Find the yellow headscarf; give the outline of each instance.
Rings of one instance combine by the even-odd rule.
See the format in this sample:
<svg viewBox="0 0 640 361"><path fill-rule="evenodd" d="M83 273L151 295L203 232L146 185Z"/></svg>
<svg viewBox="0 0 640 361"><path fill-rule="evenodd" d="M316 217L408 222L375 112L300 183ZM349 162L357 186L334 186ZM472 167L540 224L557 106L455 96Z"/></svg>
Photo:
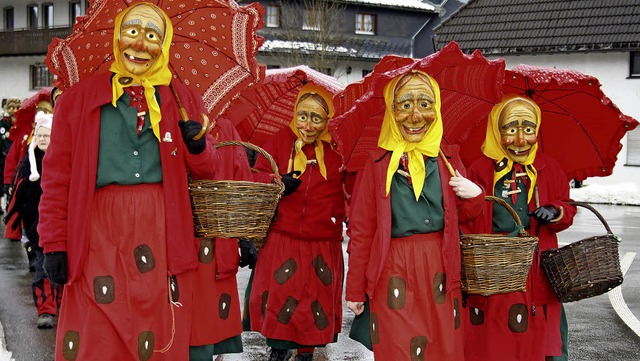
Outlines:
<svg viewBox="0 0 640 361"><path fill-rule="evenodd" d="M112 104L115 108L117 101L124 92L124 88L136 84L141 84L144 88L144 93L149 109L152 129L159 141L160 135L159 125L161 118L160 107L154 95L156 85L167 85L171 82L172 75L168 66L169 62L169 52L173 34L173 29L171 21L165 13L158 7L153 4L144 2L130 7L121 12L115 19L113 44L114 60L109 70L115 74L112 80ZM135 7L143 5L155 8L163 15L166 26L161 54L150 69L143 74L139 75L135 75L128 72L122 63L120 57L119 43L120 31L122 20L127 13ZM120 78L132 78L132 81L126 84L120 84Z"/></svg>
<svg viewBox="0 0 640 361"><path fill-rule="evenodd" d="M414 180L413 187L416 200L418 200L423 187L425 176L425 168L423 156L434 157L438 155L443 134L443 127L440 106L441 108L440 90L436 81L429 75L421 71L413 70L412 73L420 73L427 77L434 92L435 96L434 110L436 115L434 120L420 142L407 142L403 137L396 123L393 109L394 101L394 95L398 81L404 76L410 74L404 74L393 79L386 86L384 90L384 96L386 107L384 117L378 142L378 146L392 152L390 163L387 171L386 188L386 194L389 194L392 178L397 169L403 153L407 153L408 157L408 169L411 176Z"/></svg>
<svg viewBox="0 0 640 361"><path fill-rule="evenodd" d="M513 166L513 161L501 144L500 123L499 117L506 105L514 101L521 101L532 105L535 110L537 119L536 136L538 135L541 123L541 113L539 108L536 103L529 99L515 95L505 95L501 103L494 106L488 118L487 126L486 137L481 149L486 156L498 162L507 162L506 166L502 167L494 173L493 188L495 190L495 185L503 176L511 171ZM537 172L533 165L538 147L538 143L534 144L523 165L524 165L531 184L528 190L528 202L532 198L537 178Z"/></svg>
<svg viewBox="0 0 640 361"><path fill-rule="evenodd" d="M295 155L293 155L293 170L303 173L306 169L307 163L307 158L302 149L305 143L301 140L301 136L296 126L296 117L294 108L294 116L289 125L290 128L298 138L295 142ZM334 114L334 109L332 101L334 95L322 87L311 83L307 83L299 91L296 101L296 107L302 95L309 93L320 95L325 101L329 107L328 118L330 121ZM329 129L328 122L326 128L323 130L314 143L317 164L322 175L326 180L327 176L326 166L324 160L324 148L321 142L331 143L332 139Z"/></svg>

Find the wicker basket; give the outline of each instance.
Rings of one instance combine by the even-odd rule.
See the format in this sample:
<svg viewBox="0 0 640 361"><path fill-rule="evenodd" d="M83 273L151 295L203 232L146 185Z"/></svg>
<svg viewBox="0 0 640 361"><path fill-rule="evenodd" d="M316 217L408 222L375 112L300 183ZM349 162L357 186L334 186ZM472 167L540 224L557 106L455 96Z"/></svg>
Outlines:
<svg viewBox="0 0 640 361"><path fill-rule="evenodd" d="M600 213L588 204L577 202L570 202L574 205L586 208L593 212L603 224L607 232L605 235L589 237L557 249L544 251L541 255L541 265L555 292L561 302L572 302L602 294L620 285L623 281L623 276L621 271L618 248L620 239L613 234L609 226Z"/></svg>
<svg viewBox="0 0 640 361"><path fill-rule="evenodd" d="M499 204L506 208L515 221L518 227L518 234L514 236L499 234L464 234L460 236L462 264L461 289L470 294L476 294L486 296L502 293L506 293L525 290L527 278L532 262L534 250L539 239L529 235L522 227L521 220L511 206L502 199L488 195L485 199Z"/></svg>
<svg viewBox="0 0 640 361"><path fill-rule="evenodd" d="M245 181L221 180L200 180L190 182L189 187L193 213L195 233L199 237L216 237L252 239L258 249L262 248L263 243L275 212L276 207L284 190L284 185L278 180L273 184ZM271 156L261 148L253 144L237 141L228 141L215 144L216 148L232 145L240 145L253 150L264 156L271 164L274 174L279 174L278 168Z"/></svg>

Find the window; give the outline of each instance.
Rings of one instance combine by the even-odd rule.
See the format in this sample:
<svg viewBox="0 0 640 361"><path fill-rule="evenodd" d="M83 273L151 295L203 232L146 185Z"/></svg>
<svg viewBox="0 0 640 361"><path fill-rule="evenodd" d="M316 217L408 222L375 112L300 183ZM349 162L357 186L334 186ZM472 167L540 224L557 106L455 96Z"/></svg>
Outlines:
<svg viewBox="0 0 640 361"><path fill-rule="evenodd" d="M367 14L356 14L356 28L355 30L356 34L368 34L375 35L375 19L376 21L375 15Z"/></svg>
<svg viewBox="0 0 640 361"><path fill-rule="evenodd" d="M282 67L279 65L267 65L267 69L279 69Z"/></svg>
<svg viewBox="0 0 640 361"><path fill-rule="evenodd" d="M369 74L369 72L370 74L372 70L368 70L364 69L362 71L362 76L363 78Z"/></svg>
<svg viewBox="0 0 640 361"><path fill-rule="evenodd" d="M7 30L13 30L14 28L14 8L12 7L5 7L4 10L4 29Z"/></svg>
<svg viewBox="0 0 640 361"><path fill-rule="evenodd" d="M317 30L315 31L321 30L320 21L320 14L317 12L310 9L305 9L303 13L304 18L303 19L303 24L302 29L305 30Z"/></svg>
<svg viewBox="0 0 640 361"><path fill-rule="evenodd" d="M280 6L268 5L266 8L266 27L273 27L275 28L280 27Z"/></svg>
<svg viewBox="0 0 640 361"><path fill-rule="evenodd" d="M30 66L31 82L31 90L37 90L43 87L48 87L52 86L54 78L50 72L45 64L36 64Z"/></svg>
<svg viewBox="0 0 640 361"><path fill-rule="evenodd" d="M636 77L640 77L640 52L631 52L630 55L630 70L629 77L632 78Z"/></svg>
<svg viewBox="0 0 640 361"><path fill-rule="evenodd" d="M34 4L32 4L27 6L27 25L29 29L37 29L39 25L38 20L38 5Z"/></svg>
<svg viewBox="0 0 640 361"><path fill-rule="evenodd" d="M627 157L626 166L640 166L640 129L636 129L627 133Z"/></svg>
<svg viewBox="0 0 640 361"><path fill-rule="evenodd" d="M69 2L69 24L75 24L76 20L77 17L81 15L81 5L80 0L74 0Z"/></svg>
<svg viewBox="0 0 640 361"><path fill-rule="evenodd" d="M54 23L53 24L54 19L53 12L53 4L51 3L43 3L42 5L43 19L43 27L45 28L49 28L53 27Z"/></svg>

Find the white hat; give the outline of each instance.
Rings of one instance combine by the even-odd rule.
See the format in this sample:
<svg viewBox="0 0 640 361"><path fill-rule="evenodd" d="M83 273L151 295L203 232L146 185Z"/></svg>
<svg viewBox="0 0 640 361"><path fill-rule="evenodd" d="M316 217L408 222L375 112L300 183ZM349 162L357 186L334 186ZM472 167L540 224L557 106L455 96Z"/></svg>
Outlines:
<svg viewBox="0 0 640 361"><path fill-rule="evenodd" d="M35 116L35 125L33 138L29 146L29 157L30 167L31 173L28 180L35 182L40 178L37 168L34 151L37 145L36 139L36 135L39 128L43 127L51 130L52 125L53 115L51 114L46 114L40 110Z"/></svg>

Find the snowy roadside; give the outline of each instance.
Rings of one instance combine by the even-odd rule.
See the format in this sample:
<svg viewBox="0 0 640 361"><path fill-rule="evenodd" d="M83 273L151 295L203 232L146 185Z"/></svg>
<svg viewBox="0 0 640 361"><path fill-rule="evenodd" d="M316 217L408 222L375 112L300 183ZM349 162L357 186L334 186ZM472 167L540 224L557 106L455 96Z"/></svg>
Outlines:
<svg viewBox="0 0 640 361"><path fill-rule="evenodd" d="M600 184L584 185L580 188L572 188L570 194L571 198L576 201L598 204L632 205L640 205L640 190L637 184L632 182L624 182L626 183L614 184Z"/></svg>
<svg viewBox="0 0 640 361"><path fill-rule="evenodd" d="M5 338L4 331L2 324L0 322L0 361L15 361L12 357L12 356L11 352L7 351L6 346L6 342Z"/></svg>

